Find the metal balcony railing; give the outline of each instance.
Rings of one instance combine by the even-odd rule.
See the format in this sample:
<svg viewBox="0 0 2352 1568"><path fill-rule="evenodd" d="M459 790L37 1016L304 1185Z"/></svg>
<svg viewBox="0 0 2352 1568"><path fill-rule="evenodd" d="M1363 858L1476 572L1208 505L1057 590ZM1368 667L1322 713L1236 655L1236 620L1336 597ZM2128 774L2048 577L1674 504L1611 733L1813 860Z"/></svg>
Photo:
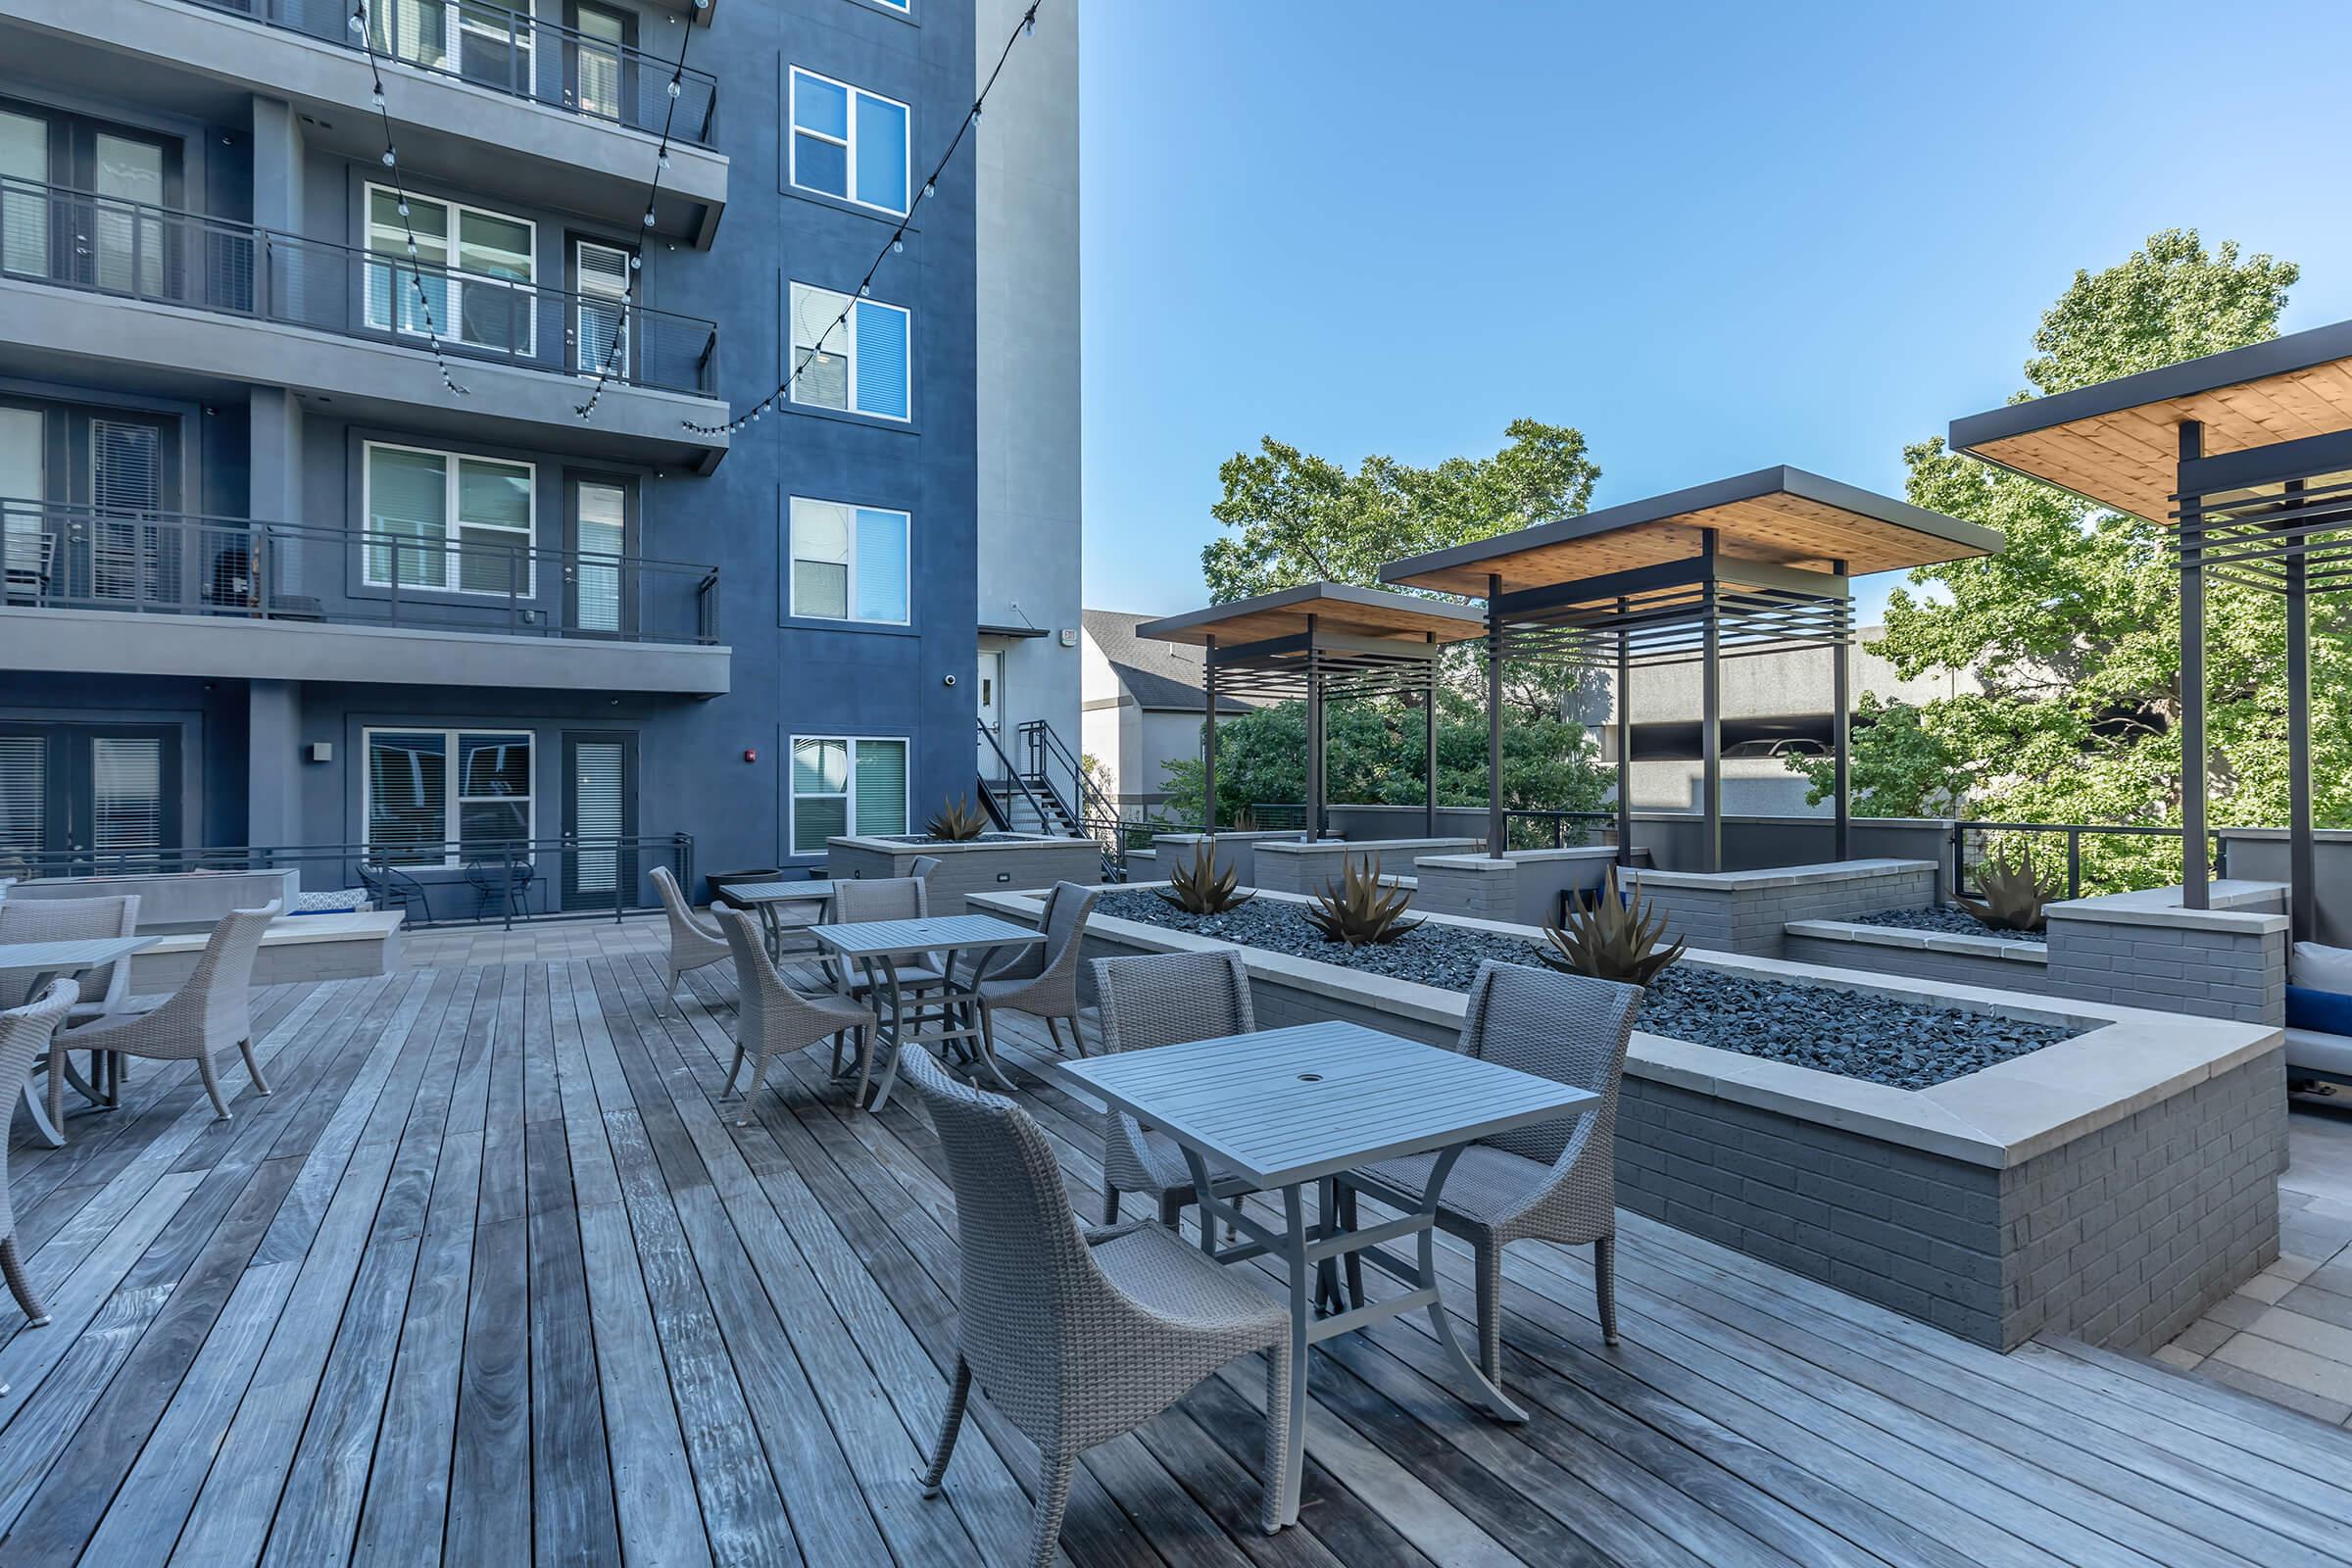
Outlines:
<svg viewBox="0 0 2352 1568"><path fill-rule="evenodd" d="M612 294L565 292L522 279L416 261L262 227L0 175L0 275L423 348L430 332L450 354L586 377L609 368L613 380L711 396L717 385L717 326L710 320L625 304Z"/></svg>
<svg viewBox="0 0 2352 1568"><path fill-rule="evenodd" d="M482 0L375 0L368 9L374 52L389 61L455 78L578 115L659 134L668 122L673 139L706 146L711 143L717 84L709 73L677 67L674 49L669 58ZM354 49L363 48L350 0L191 0L197 4ZM669 95L673 77L679 84L674 116Z"/></svg>
<svg viewBox="0 0 2352 1568"><path fill-rule="evenodd" d="M405 627L559 639L709 645L718 643L718 568L670 561L503 542L495 528L377 517L371 527L349 529L0 498L0 608L55 608Z"/></svg>

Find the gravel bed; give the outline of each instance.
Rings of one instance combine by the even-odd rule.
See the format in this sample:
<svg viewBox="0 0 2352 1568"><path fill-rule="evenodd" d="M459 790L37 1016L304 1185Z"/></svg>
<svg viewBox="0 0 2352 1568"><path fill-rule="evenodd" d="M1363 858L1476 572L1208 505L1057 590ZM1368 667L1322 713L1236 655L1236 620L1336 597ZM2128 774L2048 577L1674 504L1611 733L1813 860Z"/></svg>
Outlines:
<svg viewBox="0 0 2352 1568"><path fill-rule="evenodd" d="M1997 940L2039 944L2046 943L2046 933L1999 929L1986 924L1958 905L1946 905L1928 907L1882 910L1843 917L1853 923L1969 936L1990 937Z"/></svg>
<svg viewBox="0 0 2352 1568"><path fill-rule="evenodd" d="M1035 839L1037 835L1006 832L985 832L972 838L957 840L943 839L931 834L881 835L883 842L923 846L943 844L974 843L1023 842Z"/></svg>
<svg viewBox="0 0 2352 1568"><path fill-rule="evenodd" d="M1663 972L1647 991L1638 1026L1646 1032L1905 1089L1929 1088L2071 1038L2073 1030L2004 1017L1931 1007L1883 996L1788 982L1754 979L1680 962ZM1427 922L1393 945L1359 948L1327 942L1302 918L1298 905L1260 898L1219 916L1187 915L1151 891L1105 893L1096 912L1459 992L1466 990L1484 959L1539 964L1538 946L1531 941L1456 926Z"/></svg>

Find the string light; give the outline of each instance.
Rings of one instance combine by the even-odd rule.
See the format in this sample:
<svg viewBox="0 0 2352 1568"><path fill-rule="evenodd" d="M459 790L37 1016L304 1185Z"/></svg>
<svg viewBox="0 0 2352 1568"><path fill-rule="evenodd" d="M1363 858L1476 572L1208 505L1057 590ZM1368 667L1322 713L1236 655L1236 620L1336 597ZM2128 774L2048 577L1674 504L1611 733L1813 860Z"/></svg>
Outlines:
<svg viewBox="0 0 2352 1568"><path fill-rule="evenodd" d="M689 419L680 421L686 430L702 436L731 435L757 420L765 411L787 403L798 380L837 330L845 325L858 300L869 297L874 276L890 256L904 252L904 237L911 223L911 215L901 221L869 266L854 294L773 391L746 413L719 424L705 424ZM1020 39L1034 35L1036 16L1042 0L1033 0L1006 42L979 94L921 189L916 203L936 197L937 183L979 120L986 100L993 90L1014 46Z"/></svg>
<svg viewBox="0 0 2352 1568"><path fill-rule="evenodd" d="M642 262L642 239L629 248L627 259L628 283L618 298L622 318L612 332L587 399L574 410L583 422L591 417L609 384L625 338ZM650 184L641 227L649 231L655 227L662 175L671 168L670 147L684 71L696 24L689 19L668 85L668 103L657 148L656 171ZM696 0L695 10L706 11L710 0Z"/></svg>
<svg viewBox="0 0 2352 1568"><path fill-rule="evenodd" d="M396 196L397 212L403 222L407 254L411 264L407 273L421 313L430 351L445 388L455 397L468 397L470 390L455 381L441 340L430 298L422 284L416 234L410 220L411 207L399 167L380 62L370 28L366 0L355 0L348 25L361 41L369 66L371 77L371 100L381 122L386 144L380 160L390 172ZM390 288L388 305L396 317L399 291L397 281Z"/></svg>

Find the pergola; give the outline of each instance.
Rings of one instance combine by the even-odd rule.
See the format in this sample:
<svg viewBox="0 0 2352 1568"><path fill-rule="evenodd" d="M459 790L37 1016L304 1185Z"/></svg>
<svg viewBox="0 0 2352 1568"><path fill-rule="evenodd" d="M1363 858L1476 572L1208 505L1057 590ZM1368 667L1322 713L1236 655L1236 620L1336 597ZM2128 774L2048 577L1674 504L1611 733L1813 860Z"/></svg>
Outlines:
<svg viewBox="0 0 2352 1568"><path fill-rule="evenodd" d="M1204 811L1207 830L1214 832L1216 707L1220 695L1253 696L1273 701L1305 699L1308 717L1307 838L1320 837L1326 814L1325 707L1328 701L1392 696L1421 701L1426 736L1426 823L1430 837L1437 834L1436 691L1443 649L1484 634L1484 621L1473 610L1428 598L1325 582L1269 593L1138 625L1136 635L1204 648Z"/></svg>
<svg viewBox="0 0 2352 1568"><path fill-rule="evenodd" d="M1617 833L1620 861L1631 858L1631 673L1637 667L1696 662L1701 673L1703 871L1722 868L1721 669L1726 660L1814 647L1831 652L1837 858L1849 858L1848 735L1851 577L1994 552L2003 544L1998 532L1783 466L1392 563L1381 570L1384 581L1485 600L1489 681L1490 844L1496 855L1508 844L1501 781L1502 673L1506 659L1529 658L1614 671L1618 728Z"/></svg>
<svg viewBox="0 0 2352 1568"><path fill-rule="evenodd" d="M2312 812L2308 601L2314 596L2352 591L2352 322L2342 322L1954 420L1950 447L2069 490L2091 502L2170 525L2180 583L2183 905L2194 909L2210 906L2204 629L2206 581L2230 581L2282 596L2285 611L2291 918L2296 937L2312 935L2316 892Z"/></svg>

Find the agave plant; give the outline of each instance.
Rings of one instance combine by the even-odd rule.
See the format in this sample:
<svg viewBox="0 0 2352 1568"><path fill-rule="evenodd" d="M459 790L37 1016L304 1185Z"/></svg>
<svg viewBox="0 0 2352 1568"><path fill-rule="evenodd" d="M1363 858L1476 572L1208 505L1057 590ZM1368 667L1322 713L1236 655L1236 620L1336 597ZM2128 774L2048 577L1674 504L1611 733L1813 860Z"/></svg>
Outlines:
<svg viewBox="0 0 2352 1568"><path fill-rule="evenodd" d="M1159 897L1185 912L1197 915L1211 915L1230 911L1254 898L1254 892L1237 892L1238 868L1229 864L1219 873L1213 838L1202 838L1190 861L1179 866L1170 877L1170 888Z"/></svg>
<svg viewBox="0 0 2352 1568"><path fill-rule="evenodd" d="M1666 931L1666 917L1639 895L1630 902L1620 895L1616 866L1609 866L1601 889L1570 904L1561 927L1545 929L1550 948L1539 952L1544 963L1585 976L1645 986L1685 953L1687 943L1679 938L1670 947L1660 946Z"/></svg>
<svg viewBox="0 0 2352 1568"><path fill-rule="evenodd" d="M1422 923L1419 917L1404 917L1411 894L1405 890L1381 886L1378 858L1346 858L1341 883L1330 885L1302 912L1305 919L1319 930L1326 940L1353 946L1393 943Z"/></svg>
<svg viewBox="0 0 2352 1568"><path fill-rule="evenodd" d="M934 839L951 842L963 842L979 839L990 825L986 813L971 805L968 796L961 796L943 804L943 808L928 821L925 831Z"/></svg>
<svg viewBox="0 0 2352 1568"><path fill-rule="evenodd" d="M2041 932L2046 926L2045 906L2062 891L2055 878L2045 881L2028 853L2014 864L1998 850L1976 868L1976 880L1981 891L1978 897L1955 893L1956 902L1979 920L1991 928L2027 932Z"/></svg>

